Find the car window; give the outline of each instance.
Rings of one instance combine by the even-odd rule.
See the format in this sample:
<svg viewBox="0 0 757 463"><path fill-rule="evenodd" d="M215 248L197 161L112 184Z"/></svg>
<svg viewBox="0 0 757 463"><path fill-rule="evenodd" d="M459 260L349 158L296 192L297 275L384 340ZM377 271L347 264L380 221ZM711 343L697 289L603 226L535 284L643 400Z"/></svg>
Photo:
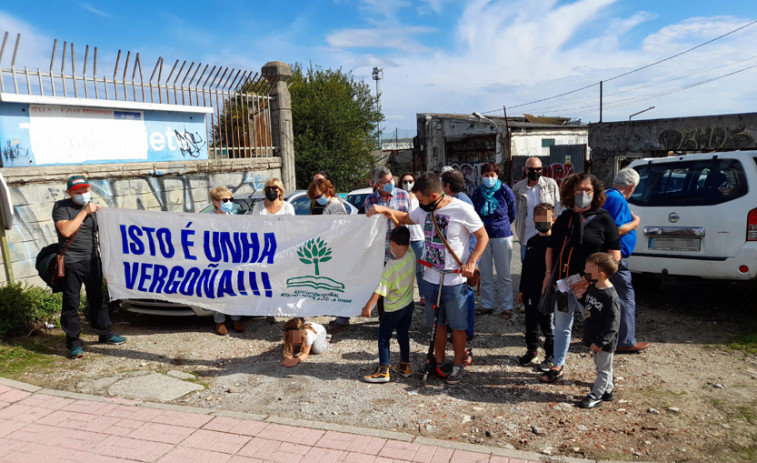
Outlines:
<svg viewBox="0 0 757 463"><path fill-rule="evenodd" d="M309 215L311 201L307 195L302 195L290 201L295 211L295 215Z"/></svg>
<svg viewBox="0 0 757 463"><path fill-rule="evenodd" d="M714 158L709 160L683 161L644 164L633 167L640 175L640 181L634 193L629 199L630 204L652 206L693 205L709 205L723 203L745 195L748 191L744 169L740 161L733 159L720 159Z"/></svg>
<svg viewBox="0 0 757 463"><path fill-rule="evenodd" d="M364 206L365 199L370 195L368 194L354 194L356 195L351 195L346 198L355 208L360 209Z"/></svg>

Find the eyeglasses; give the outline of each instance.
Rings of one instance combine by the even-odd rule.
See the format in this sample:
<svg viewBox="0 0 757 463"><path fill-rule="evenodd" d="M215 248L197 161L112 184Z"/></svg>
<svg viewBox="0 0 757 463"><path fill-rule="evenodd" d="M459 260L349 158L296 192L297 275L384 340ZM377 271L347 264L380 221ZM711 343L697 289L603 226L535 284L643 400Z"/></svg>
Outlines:
<svg viewBox="0 0 757 463"><path fill-rule="evenodd" d="M590 193L590 194L594 192L594 190L589 188L590 189L579 188L577 188L576 187L575 192L580 193Z"/></svg>
<svg viewBox="0 0 757 463"><path fill-rule="evenodd" d="M378 181L377 183L381 185L385 185L389 184L393 182L393 178L388 179L390 180L384 181Z"/></svg>
<svg viewBox="0 0 757 463"><path fill-rule="evenodd" d="M527 167L528 171L534 172L538 172L542 171L542 167Z"/></svg>
<svg viewBox="0 0 757 463"><path fill-rule="evenodd" d="M217 201L225 203L233 201L233 198L222 198L224 199L220 199Z"/></svg>

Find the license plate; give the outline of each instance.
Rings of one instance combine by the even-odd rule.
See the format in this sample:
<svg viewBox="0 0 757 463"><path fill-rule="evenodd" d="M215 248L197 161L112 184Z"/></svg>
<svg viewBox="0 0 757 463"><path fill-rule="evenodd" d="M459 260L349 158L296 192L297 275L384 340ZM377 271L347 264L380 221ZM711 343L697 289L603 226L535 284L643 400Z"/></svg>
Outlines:
<svg viewBox="0 0 757 463"><path fill-rule="evenodd" d="M652 250L675 251L700 251L701 247L701 238L697 237L650 237L649 240L648 249Z"/></svg>

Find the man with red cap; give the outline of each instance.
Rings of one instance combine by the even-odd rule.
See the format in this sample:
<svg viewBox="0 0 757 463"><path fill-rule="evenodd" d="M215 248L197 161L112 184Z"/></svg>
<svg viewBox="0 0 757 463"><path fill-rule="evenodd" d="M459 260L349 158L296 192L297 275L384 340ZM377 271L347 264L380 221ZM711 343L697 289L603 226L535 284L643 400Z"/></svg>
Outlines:
<svg viewBox="0 0 757 463"><path fill-rule="evenodd" d="M80 297L82 284L85 286L89 308L89 318L92 328L99 337L99 343L115 345L124 343L127 338L113 334L107 306L103 304L101 263L97 243L97 223L95 214L101 207L91 202L91 186L83 175L74 175L68 179L66 192L69 197L55 203L52 214L61 250L68 244L64 257L65 276L63 280L62 295L61 326L66 335L66 346L71 359L83 357L82 342L80 338L81 324L79 316Z"/></svg>

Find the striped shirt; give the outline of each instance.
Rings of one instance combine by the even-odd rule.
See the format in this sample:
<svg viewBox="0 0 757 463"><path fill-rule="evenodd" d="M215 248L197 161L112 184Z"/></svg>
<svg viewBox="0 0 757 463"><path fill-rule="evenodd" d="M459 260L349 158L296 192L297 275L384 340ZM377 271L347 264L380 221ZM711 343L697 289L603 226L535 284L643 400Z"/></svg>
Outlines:
<svg viewBox="0 0 757 463"><path fill-rule="evenodd" d="M389 261L384 268L379 284L374 292L384 297L384 312L392 312L402 309L412 302L415 276L415 255L410 247L402 258Z"/></svg>
<svg viewBox="0 0 757 463"><path fill-rule="evenodd" d="M387 199L380 195L378 191L374 190L372 194L365 198L364 206L366 213L374 205L381 205L397 211L406 212L410 212L410 194L399 188L394 188L389 198ZM394 227L394 223L391 219L387 219L387 228L385 242L385 257L384 262L392 261L392 256L390 248L390 234Z"/></svg>

